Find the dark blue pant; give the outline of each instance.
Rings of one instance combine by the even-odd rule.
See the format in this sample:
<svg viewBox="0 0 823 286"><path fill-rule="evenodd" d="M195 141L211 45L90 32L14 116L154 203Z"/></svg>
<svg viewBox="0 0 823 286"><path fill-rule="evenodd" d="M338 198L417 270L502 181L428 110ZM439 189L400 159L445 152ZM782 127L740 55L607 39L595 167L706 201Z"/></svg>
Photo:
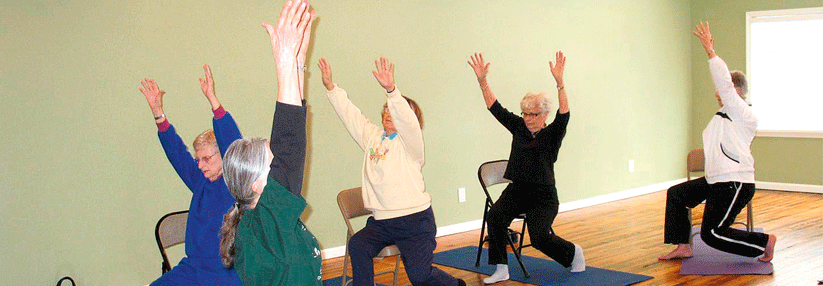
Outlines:
<svg viewBox="0 0 823 286"><path fill-rule="evenodd" d="M506 239L506 230L516 216L525 213L528 232L532 246L565 267L571 266L575 250L574 244L559 237L551 231L551 226L558 213L559 203L556 190L554 186L514 182L508 185L499 198L492 206L488 214L487 219L489 238L489 264L507 264Z"/></svg>
<svg viewBox="0 0 823 286"><path fill-rule="evenodd" d="M413 285L458 285L457 279L431 265L434 257L433 252L436 246L435 233L437 232L432 208L420 212L392 219L379 220L369 217L365 227L353 235L348 244L352 267L353 285L374 285L374 270L373 259L384 247L394 244L399 248L402 260L409 279Z"/></svg>
<svg viewBox="0 0 823 286"><path fill-rule="evenodd" d="M755 185L750 183L726 182L708 184L705 177L685 182L668 189L665 222L664 244L684 244L688 243L691 230L691 223L688 218L688 212L704 200L706 201L701 228L701 238L707 245L722 251L750 257L762 255L768 240L768 235L761 233L745 231L731 228L737 216L753 197L755 192Z"/></svg>
<svg viewBox="0 0 823 286"><path fill-rule="evenodd" d="M205 259L184 257L181 261L168 272L150 284L152 286L175 285L224 285L243 286L234 268L228 269L223 266L220 258L209 258Z"/></svg>

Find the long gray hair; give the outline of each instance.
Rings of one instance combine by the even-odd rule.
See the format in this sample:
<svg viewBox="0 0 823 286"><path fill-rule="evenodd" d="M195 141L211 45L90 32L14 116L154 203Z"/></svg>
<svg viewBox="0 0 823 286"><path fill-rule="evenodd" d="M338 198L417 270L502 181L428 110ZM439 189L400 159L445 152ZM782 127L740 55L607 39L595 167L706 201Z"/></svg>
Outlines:
<svg viewBox="0 0 823 286"><path fill-rule="evenodd" d="M268 142L265 138L237 139L228 148L223 159L223 176L229 191L236 201L229 211L224 215L223 222L220 232L220 253L222 262L227 269L233 266L235 257L235 248L234 244L237 227L244 211L249 210L257 194L253 192L252 187L253 183L266 174L267 167L267 155Z"/></svg>

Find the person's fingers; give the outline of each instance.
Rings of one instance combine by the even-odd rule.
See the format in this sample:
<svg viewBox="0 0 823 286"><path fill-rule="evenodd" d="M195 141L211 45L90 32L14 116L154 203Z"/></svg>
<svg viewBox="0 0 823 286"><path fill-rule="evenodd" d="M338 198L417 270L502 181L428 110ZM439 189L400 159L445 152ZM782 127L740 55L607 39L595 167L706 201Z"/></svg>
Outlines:
<svg viewBox="0 0 823 286"><path fill-rule="evenodd" d="M292 3L291 11L289 12L286 24L291 27L296 27L299 23L304 13L306 4L300 1L294 1L296 2Z"/></svg>
<svg viewBox="0 0 823 286"><path fill-rule="evenodd" d="M261 25L267 32L271 37L274 33L274 28L271 23L266 22L262 22Z"/></svg>
<svg viewBox="0 0 823 286"><path fill-rule="evenodd" d="M293 2L291 1L287 1L281 10L281 13L278 19L277 27L278 26L279 27L283 26L287 19L292 6L293 6ZM268 25L271 26L271 24Z"/></svg>
<svg viewBox="0 0 823 286"><path fill-rule="evenodd" d="M306 32L308 25L311 20L312 16L310 12L307 9L302 12L300 20L298 24L297 25L297 30L300 35L305 39L307 37Z"/></svg>

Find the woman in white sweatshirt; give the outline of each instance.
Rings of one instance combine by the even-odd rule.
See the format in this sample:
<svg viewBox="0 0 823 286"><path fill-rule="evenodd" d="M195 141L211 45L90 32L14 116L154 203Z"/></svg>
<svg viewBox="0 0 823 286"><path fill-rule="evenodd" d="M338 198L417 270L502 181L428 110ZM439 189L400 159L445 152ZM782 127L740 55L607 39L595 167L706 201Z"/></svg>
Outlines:
<svg viewBox="0 0 823 286"><path fill-rule="evenodd" d="M372 260L384 247L395 244L399 248L409 280L415 285L466 285L463 280L457 279L431 265L434 256L436 227L431 205L431 197L426 191L422 173L424 162L424 146L422 134L422 113L414 101L402 95L395 85L393 77L394 64L382 57L374 62L377 70L372 73L386 92L387 100L382 112L382 128L370 122L348 98L346 92L332 82L330 64L322 57L319 63L328 97L337 114L355 141L365 153L362 163L362 194L365 207L374 215L368 218L366 226L352 236L347 246L351 256L353 285L374 285L374 269Z"/></svg>
<svg viewBox="0 0 823 286"><path fill-rule="evenodd" d="M738 71L730 72L724 61L718 57L713 47L713 40L708 23L701 22L693 33L699 38L708 55L711 75L716 89L716 97L720 107L703 132L703 143L705 158L705 177L682 183L668 189L665 223L664 243L677 245L675 250L658 258L664 260L692 257L692 248L688 242L690 234L691 223L688 219L688 211L704 200L706 201L701 229L701 238L707 245L722 251L750 257L763 256L758 259L767 263L772 260L776 241L776 235L751 232L730 228L736 217L753 197L755 192L754 177L754 161L750 148L756 132L757 120L752 110L745 100L747 93L747 84L744 74Z"/></svg>

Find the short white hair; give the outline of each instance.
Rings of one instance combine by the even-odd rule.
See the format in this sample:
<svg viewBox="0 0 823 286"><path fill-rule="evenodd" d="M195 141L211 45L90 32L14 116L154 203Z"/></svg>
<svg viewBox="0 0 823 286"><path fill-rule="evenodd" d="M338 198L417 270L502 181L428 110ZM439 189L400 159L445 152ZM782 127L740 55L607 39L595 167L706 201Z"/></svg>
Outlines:
<svg viewBox="0 0 823 286"><path fill-rule="evenodd" d="M528 92L521 101L521 110L537 108L540 113L549 112L551 108L551 104L547 93L543 92Z"/></svg>

